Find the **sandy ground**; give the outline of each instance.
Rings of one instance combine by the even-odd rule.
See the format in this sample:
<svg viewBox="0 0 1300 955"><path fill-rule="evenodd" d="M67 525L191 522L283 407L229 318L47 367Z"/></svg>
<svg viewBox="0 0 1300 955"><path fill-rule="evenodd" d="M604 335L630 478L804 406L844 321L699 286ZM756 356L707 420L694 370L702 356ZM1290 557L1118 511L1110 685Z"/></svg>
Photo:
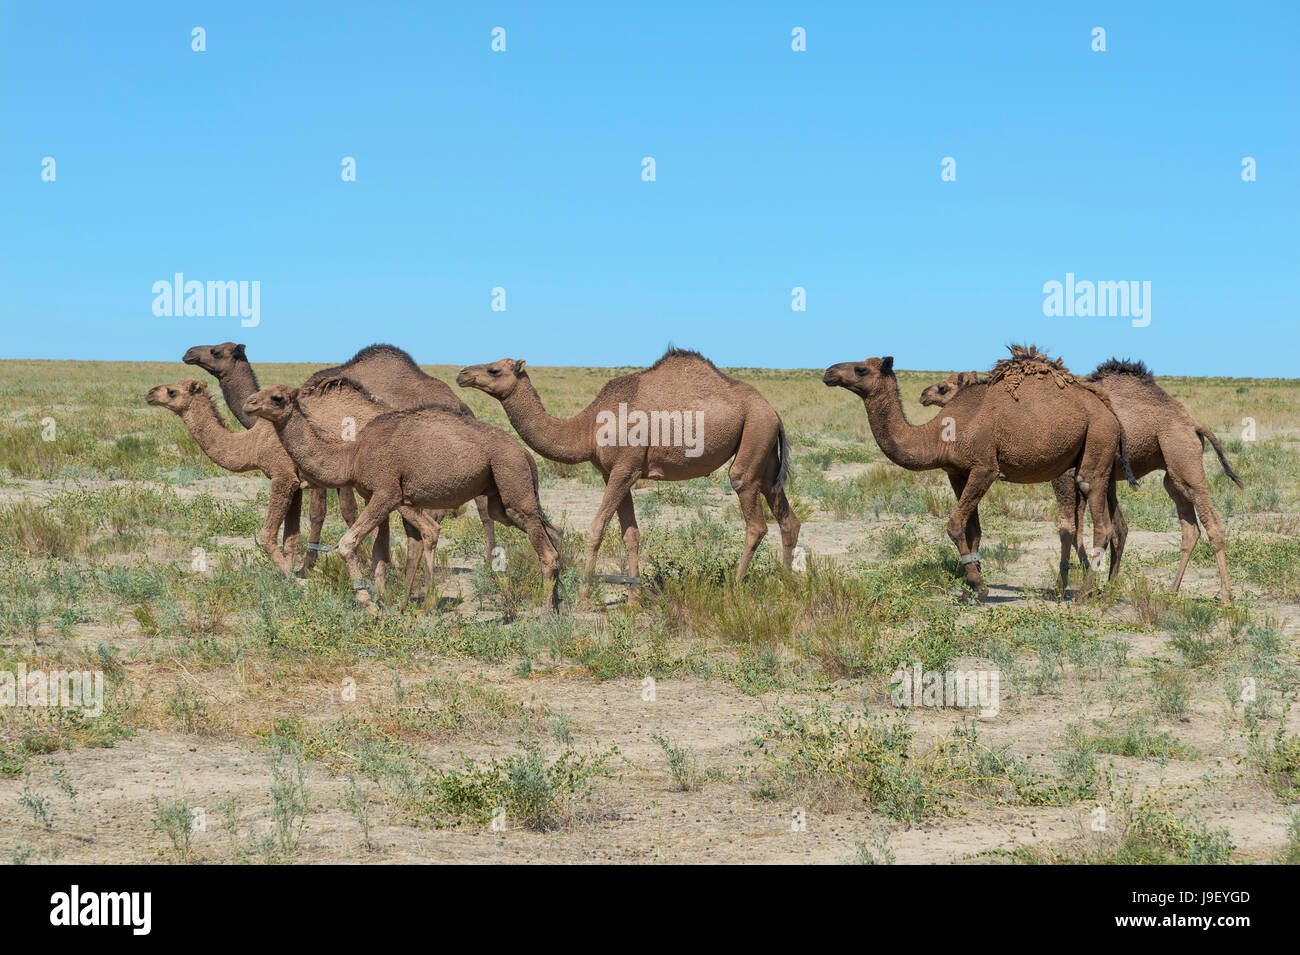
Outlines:
<svg viewBox="0 0 1300 955"><path fill-rule="evenodd" d="M659 681L656 702L642 701L640 682L621 678L602 682L563 670L517 677L512 666L446 659L402 674L407 683L452 673L478 680L514 698L571 716L577 747L617 745L626 761L614 763L622 779L601 781L564 830L548 833L468 827L436 832L396 817L375 797L372 849L363 848L358 823L345 808L346 779L309 763L308 786L313 802L296 862L845 862L884 817L852 807L832 812L805 811L806 828L792 829L793 805L753 798L751 781L736 773L756 761L747 751L748 719L779 705L806 699L798 694L749 696L723 680L679 679ZM149 729L108 749L80 749L30 761L32 788L51 796L54 829L43 830L18 803L25 780L0 776L0 850L31 852L30 861L85 863L149 862L171 857L166 839L151 826L154 798L183 798L206 812L206 828L193 834L194 861L227 862L236 860L214 807L232 794L243 797L246 824L265 825L272 776L264 748L227 734L195 736ZM1198 810L1212 827L1226 826L1244 859L1269 859L1285 842L1285 812L1242 761L1240 732L1226 730L1221 705L1203 698L1183 722L1156 725L1202 753L1198 759L1168 762L1101 756L1143 786L1160 784ZM908 829L896 825L889 846L902 863L961 863L989 850L1086 840L1090 805L1034 808L975 805L954 817L937 817ZM1083 694L1069 681L1053 694L1014 693L997 717L980 722L984 738L1049 766L1069 723L1112 716L1097 686ZM219 669L195 681L212 700L240 711L253 707L322 724L340 717L323 680L307 680L297 694L275 694ZM1022 524L1023 554L1007 571L990 573L995 599L1022 604L1056 564L1057 541L1046 524ZM886 523L837 521L822 513L805 523L800 543L814 554L849 559L871 554L870 543ZM702 768L722 770L729 778L688 793L674 791L663 753L648 737L655 728L698 751ZM427 740L420 748L436 764L454 766L461 752L478 759L512 753L516 734L490 731L478 736ZM544 507L584 531L600 501L600 489L569 480L542 489ZM908 710L919 741L945 736L961 717L954 710ZM179 491L247 498L263 485L256 478L228 477L196 482ZM359 707L391 690L390 669L364 664L348 671L358 680ZM841 683L834 692L844 702L864 699L874 713L893 712L879 685ZM1130 554L1177 548L1177 530L1131 533ZM1129 640L1131 664L1161 650L1164 634L1126 634L1118 621L1115 630ZM0 501L44 496L61 482L10 482L0 489ZM1218 590L1214 572L1192 567L1184 587L1209 596ZM1275 603L1270 609L1294 636L1299 606ZM58 790L53 777L62 770L78 791L75 808ZM620 572L621 549L610 547L600 569ZM179 669L162 667L161 685L188 678ZM665 507L660 520L685 520L690 510ZM721 491L708 491L710 506L734 507ZM92 646L105 636L89 627L76 640ZM124 646L156 642L118 634L112 641ZM442 583L443 594L454 594L459 586L454 574ZM940 521L918 521L939 539Z"/></svg>

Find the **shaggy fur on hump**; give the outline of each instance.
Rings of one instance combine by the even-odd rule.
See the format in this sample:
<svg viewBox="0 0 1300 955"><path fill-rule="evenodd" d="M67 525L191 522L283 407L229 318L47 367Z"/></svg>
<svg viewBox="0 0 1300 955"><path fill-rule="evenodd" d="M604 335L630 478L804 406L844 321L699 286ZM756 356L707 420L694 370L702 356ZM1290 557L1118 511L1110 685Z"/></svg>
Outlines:
<svg viewBox="0 0 1300 955"><path fill-rule="evenodd" d="M727 377L715 366L713 362L697 351L679 348L670 343L666 351L648 370L654 370L672 360L688 360L700 362L708 366L711 370L725 378Z"/></svg>
<svg viewBox="0 0 1300 955"><path fill-rule="evenodd" d="M340 375L318 380L310 380L300 388L300 396L307 397L327 394L333 391L351 390L370 403L380 406L387 411L396 412L416 412L430 410L447 412L460 417L473 417L465 414L465 409L436 402L426 403L413 408L399 409L392 408L368 390L364 385L349 377Z"/></svg>
<svg viewBox="0 0 1300 955"><path fill-rule="evenodd" d="M421 371L411 355L398 347L390 344L380 343L374 343L362 349L346 362L340 365L324 369L313 374L306 384L312 384L328 378L335 378L344 375L349 368L361 361L379 355L389 355L399 358L416 371Z"/></svg>
<svg viewBox="0 0 1300 955"><path fill-rule="evenodd" d="M1141 361L1135 361L1124 359L1111 358L1097 366L1095 370L1087 376L1087 380L1094 382L1108 375L1126 375L1138 378L1145 381L1154 381L1154 373Z"/></svg>

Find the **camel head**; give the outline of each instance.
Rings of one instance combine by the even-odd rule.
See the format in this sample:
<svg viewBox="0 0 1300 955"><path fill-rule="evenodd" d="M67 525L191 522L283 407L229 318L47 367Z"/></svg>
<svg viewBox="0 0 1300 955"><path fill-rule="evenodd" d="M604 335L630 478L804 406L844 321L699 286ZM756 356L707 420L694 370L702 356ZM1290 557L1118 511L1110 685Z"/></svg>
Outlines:
<svg viewBox="0 0 1300 955"><path fill-rule="evenodd" d="M206 394L207 383L191 379L186 379L170 384L155 386L146 394L146 402L151 405L165 407L179 414L184 413L188 408L194 396L201 393Z"/></svg>
<svg viewBox="0 0 1300 955"><path fill-rule="evenodd" d="M823 383L829 387L841 387L851 391L865 398L877 393L883 382L895 380L893 369L893 356L880 358L868 358L859 362L843 362L828 367L823 376Z"/></svg>
<svg viewBox="0 0 1300 955"><path fill-rule="evenodd" d="M974 372L952 373L942 381L924 389L921 395L920 404L927 406L944 406L954 398L961 389L978 382L978 373Z"/></svg>
<svg viewBox="0 0 1300 955"><path fill-rule="evenodd" d="M512 394L520 380L528 377L523 360L505 358L492 363L464 367L457 375L457 386L476 388L500 400L506 399Z"/></svg>
<svg viewBox="0 0 1300 955"><path fill-rule="evenodd" d="M246 361L244 345L231 342L227 342L216 345L202 345L191 347L183 357L184 363L198 366L218 378L229 372L240 362Z"/></svg>
<svg viewBox="0 0 1300 955"><path fill-rule="evenodd" d="M295 409L298 390L282 384L267 387L251 395L245 401L243 407L244 412L269 420L274 424L286 421Z"/></svg>

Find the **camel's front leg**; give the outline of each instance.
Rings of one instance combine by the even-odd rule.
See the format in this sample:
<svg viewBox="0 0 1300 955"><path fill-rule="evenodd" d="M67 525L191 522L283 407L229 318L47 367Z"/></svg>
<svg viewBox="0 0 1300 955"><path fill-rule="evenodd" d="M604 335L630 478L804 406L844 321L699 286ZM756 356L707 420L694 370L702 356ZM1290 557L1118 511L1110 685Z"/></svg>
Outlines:
<svg viewBox="0 0 1300 955"><path fill-rule="evenodd" d="M295 479L288 509L284 519L283 534L283 548L291 570L296 563L301 541L300 529L303 493L300 483Z"/></svg>
<svg viewBox="0 0 1300 955"><path fill-rule="evenodd" d="M977 507L979 502L998 477L998 467L979 467L969 472L958 504L947 524L946 532L958 549L964 569L966 582L982 599L987 593L979 566L980 556L978 551L972 550L968 545L965 531L970 517Z"/></svg>
<svg viewBox="0 0 1300 955"><path fill-rule="evenodd" d="M358 543L368 534L388 521L389 514L400 505L401 495L397 492L375 492L370 498L365 508L340 539L337 550L347 566L352 579L352 586L360 603L370 603L366 582L357 551Z"/></svg>
<svg viewBox="0 0 1300 955"><path fill-rule="evenodd" d="M310 489L309 520L309 531L308 548L303 560L302 569L304 573L312 569L317 561L317 549L319 545L323 526L327 512L327 498L328 490L324 488L314 487Z"/></svg>
<svg viewBox="0 0 1300 955"><path fill-rule="evenodd" d="M273 480L270 493L270 501L263 526L257 536L257 540L277 569L287 577L293 577L292 563L279 547L279 532L286 519L297 484L296 479L292 481Z"/></svg>
<svg viewBox="0 0 1300 955"><path fill-rule="evenodd" d="M494 522L489 509L487 495L479 495L474 501L477 510L483 527L486 545L486 558L490 567L495 555L496 544Z"/></svg>

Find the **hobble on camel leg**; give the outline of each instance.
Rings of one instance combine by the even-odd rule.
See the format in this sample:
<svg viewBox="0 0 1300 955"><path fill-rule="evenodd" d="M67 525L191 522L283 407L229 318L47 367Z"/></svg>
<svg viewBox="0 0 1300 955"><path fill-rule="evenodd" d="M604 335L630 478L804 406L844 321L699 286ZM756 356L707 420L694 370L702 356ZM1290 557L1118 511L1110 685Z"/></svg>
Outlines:
<svg viewBox="0 0 1300 955"><path fill-rule="evenodd" d="M365 604L371 602L362 566L357 554L358 542L373 530L378 538L378 528L383 524L387 523L390 513L400 505L401 494L385 492L372 495L366 507L341 538L337 550L347 566L352 579L352 586L359 602Z"/></svg>
<svg viewBox="0 0 1300 955"><path fill-rule="evenodd" d="M475 498L475 503L483 528L485 539L486 559L490 565L495 556L496 544L494 522L489 509L488 499L486 495L481 495Z"/></svg>
<svg viewBox="0 0 1300 955"><path fill-rule="evenodd" d="M980 568L980 553L970 550L966 537L966 530L970 515L978 506L979 502L998 477L998 467L975 468L967 476L959 502L947 524L946 530L949 537L958 549L965 574L966 583L981 599L987 595Z"/></svg>
<svg viewBox="0 0 1300 955"><path fill-rule="evenodd" d="M616 467L609 475L604 496L588 531L584 574L579 593L579 604L588 603L599 550L610 521L624 497L630 496L631 490L641 475L640 468Z"/></svg>
<svg viewBox="0 0 1300 955"><path fill-rule="evenodd" d="M327 512L327 489L314 487L310 489L308 546L303 559L302 570L304 574L312 569L316 564L321 535Z"/></svg>
<svg viewBox="0 0 1300 955"><path fill-rule="evenodd" d="M639 544L640 534L635 512L633 497L630 491L619 504L617 512L621 528L626 557L626 575L633 580L629 587L628 603L633 606L639 602L640 592L639 565Z"/></svg>

